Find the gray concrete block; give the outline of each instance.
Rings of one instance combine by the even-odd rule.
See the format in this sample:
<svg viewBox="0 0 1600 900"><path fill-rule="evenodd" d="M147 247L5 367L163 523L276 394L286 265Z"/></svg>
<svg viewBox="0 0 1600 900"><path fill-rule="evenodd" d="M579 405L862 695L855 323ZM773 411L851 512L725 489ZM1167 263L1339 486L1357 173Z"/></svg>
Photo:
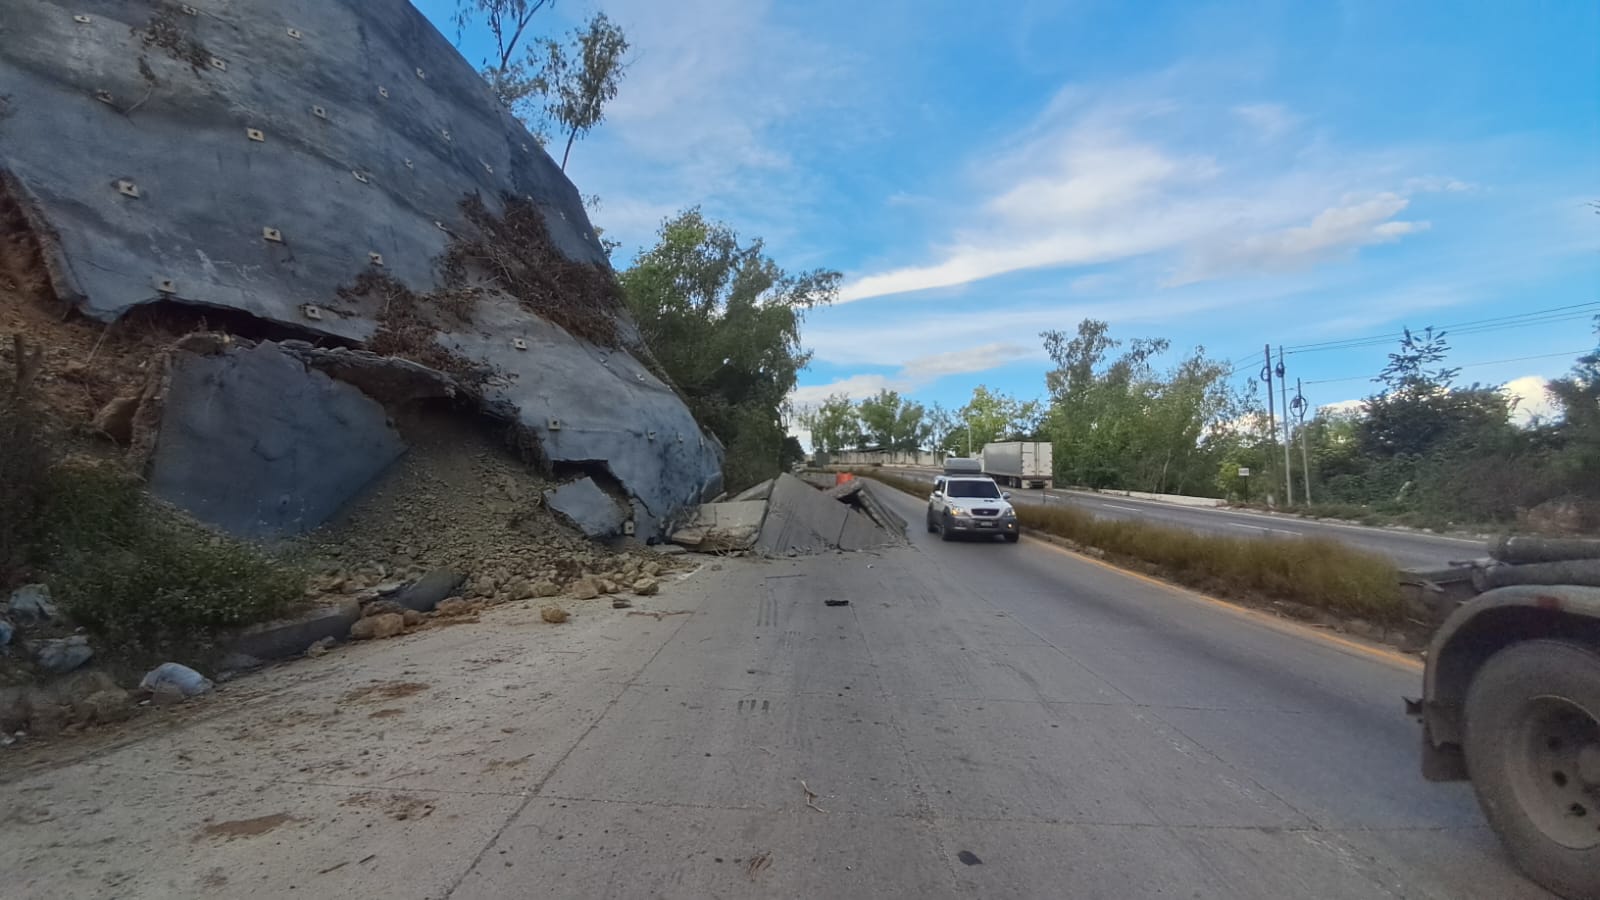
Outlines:
<svg viewBox="0 0 1600 900"><path fill-rule="evenodd" d="M890 542L888 533L874 521L865 515L851 511L851 515L847 516L838 541L839 550L863 550L881 546Z"/></svg>
<svg viewBox="0 0 1600 900"><path fill-rule="evenodd" d="M887 534L868 518L795 477L787 474L779 477L774 487L766 518L755 547L766 556L781 556L796 553L815 553L840 548L842 541L848 540L849 549L861 549L887 542ZM875 541L871 532L876 532L879 537Z"/></svg>
<svg viewBox="0 0 1600 900"><path fill-rule="evenodd" d="M317 527L404 452L405 446L390 425L384 408L355 388L308 368L270 342L211 356L175 353L150 470L150 487L156 495L190 512L195 518L241 537L258 538L292 535Z"/></svg>
<svg viewBox="0 0 1600 900"><path fill-rule="evenodd" d="M554 512L591 538L610 537L621 533L628 516L628 509L603 490L591 479L586 477L544 492L545 504Z"/></svg>
<svg viewBox="0 0 1600 900"><path fill-rule="evenodd" d="M733 502L763 500L768 499L771 495L776 479L768 479L743 491L731 498Z"/></svg>

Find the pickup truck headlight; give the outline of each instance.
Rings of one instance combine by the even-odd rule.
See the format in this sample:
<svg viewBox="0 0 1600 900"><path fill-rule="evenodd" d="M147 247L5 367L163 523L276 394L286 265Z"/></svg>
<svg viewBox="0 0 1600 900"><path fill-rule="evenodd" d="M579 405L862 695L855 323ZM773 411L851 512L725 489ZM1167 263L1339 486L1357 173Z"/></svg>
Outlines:
<svg viewBox="0 0 1600 900"><path fill-rule="evenodd" d="M1016 513L1014 509L1008 508L1002 512L1002 518L1009 519L1013 519L1016 517Z"/></svg>
<svg viewBox="0 0 1600 900"><path fill-rule="evenodd" d="M955 517L964 517L968 515L968 511L962 507L954 506L950 506L948 509L949 514Z"/></svg>

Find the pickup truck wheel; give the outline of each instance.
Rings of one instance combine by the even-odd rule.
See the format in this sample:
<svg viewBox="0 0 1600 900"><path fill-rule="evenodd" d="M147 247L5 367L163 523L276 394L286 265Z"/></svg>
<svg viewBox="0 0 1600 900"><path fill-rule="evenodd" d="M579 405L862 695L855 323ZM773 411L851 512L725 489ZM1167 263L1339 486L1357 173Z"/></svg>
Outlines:
<svg viewBox="0 0 1600 900"><path fill-rule="evenodd" d="M1013 533L1004 535L1006 542L1016 544L1020 538L1020 534Z"/></svg>
<svg viewBox="0 0 1600 900"><path fill-rule="evenodd" d="M1468 771L1485 815L1522 871L1539 884L1566 898L1600 898L1600 654L1584 646L1554 639L1518 642L1492 656L1472 679L1465 702L1465 752Z"/></svg>
<svg viewBox="0 0 1600 900"><path fill-rule="evenodd" d="M947 514L942 517L941 525L939 529L941 540L946 542L954 540L955 536L951 527L950 518Z"/></svg>
<svg viewBox="0 0 1600 900"><path fill-rule="evenodd" d="M926 529L929 534L938 531L931 514L926 514L925 519Z"/></svg>

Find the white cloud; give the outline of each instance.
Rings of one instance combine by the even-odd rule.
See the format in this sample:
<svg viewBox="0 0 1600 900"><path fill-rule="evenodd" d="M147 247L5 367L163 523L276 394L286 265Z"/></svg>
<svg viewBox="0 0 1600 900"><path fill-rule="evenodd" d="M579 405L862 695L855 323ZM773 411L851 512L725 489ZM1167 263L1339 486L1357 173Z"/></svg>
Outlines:
<svg viewBox="0 0 1600 900"><path fill-rule="evenodd" d="M1432 193L1436 192L1451 193L1464 193L1476 190L1476 185L1453 178L1435 175L1410 178L1405 183L1405 190L1409 193Z"/></svg>
<svg viewBox="0 0 1600 900"><path fill-rule="evenodd" d="M1112 261L1175 243L1189 222L1148 218L1128 211L1147 206L1164 185L1207 177L1212 168L1209 160L1178 157L1112 129L1091 125L1038 139L994 166L998 170L1021 171L1021 175L981 205L979 226L960 231L939 253L941 261L858 277L842 286L839 302L963 284L1014 271Z"/></svg>
<svg viewBox="0 0 1600 900"><path fill-rule="evenodd" d="M1299 270L1341 253L1367 245L1392 242L1406 235L1426 230L1430 223L1398 220L1392 218L1407 208L1410 200L1397 194L1385 192L1362 200L1348 200L1342 205L1322 210L1309 223L1221 243L1199 251L1184 272L1170 283L1176 285L1233 275Z"/></svg>
<svg viewBox="0 0 1600 900"><path fill-rule="evenodd" d="M1231 112L1266 140L1273 140L1292 130L1300 120L1281 104L1271 103L1257 103L1234 106Z"/></svg>
<svg viewBox="0 0 1600 900"><path fill-rule="evenodd" d="M851 95L839 88L853 62L848 55L777 22L773 3L760 0L611 0L605 12L622 25L632 42L626 84L606 109L605 125L574 148L568 174L584 191L598 193L605 202L595 222L631 248L648 241L663 213L703 204L717 218L730 218L743 230L774 236L777 213L794 205L771 204L772 196L800 197L812 176L797 165L791 152L795 129L818 130L819 112L847 103Z"/></svg>
<svg viewBox="0 0 1600 900"><path fill-rule="evenodd" d="M1559 416L1560 408L1555 399L1546 388L1549 378L1533 375L1527 375L1509 381L1500 388L1507 397L1517 401L1512 419L1519 424L1528 425L1535 420L1548 421Z"/></svg>
<svg viewBox="0 0 1600 900"><path fill-rule="evenodd" d="M1357 399L1348 399L1318 406L1317 415L1331 417L1342 417L1362 414L1365 406L1365 401Z"/></svg>
<svg viewBox="0 0 1600 900"><path fill-rule="evenodd" d="M990 343L979 346L920 357L910 360L902 367L899 377L905 380L918 383L949 375L986 371L1034 355L1037 351L1012 343Z"/></svg>
<svg viewBox="0 0 1600 900"><path fill-rule="evenodd" d="M1549 421L1560 416L1560 406L1546 388L1549 380L1546 376L1525 375L1504 383L1500 388L1501 392L1516 403L1512 418L1513 422L1525 426L1537 421ZM1326 416L1353 415L1362 413L1364 400L1351 399L1318 406L1318 414Z"/></svg>
<svg viewBox="0 0 1600 900"><path fill-rule="evenodd" d="M823 385L798 387L789 396L790 403L798 408L816 405L836 394L841 394L853 400L857 400L875 395L884 390L902 390L906 388L905 383L891 377L878 374L858 374Z"/></svg>
<svg viewBox="0 0 1600 900"><path fill-rule="evenodd" d="M902 392L913 391L945 376L987 371L1036 354L1033 349L1010 343L991 343L976 347L914 358L906 361L894 375L870 374L853 375L827 384L797 388L790 396L790 402L797 407L817 404L835 394L842 394L856 400L875 395L884 389Z"/></svg>
<svg viewBox="0 0 1600 900"><path fill-rule="evenodd" d="M1092 103L1084 90L1068 89L1059 94L1033 122L1004 144L1008 149L982 156L973 179L977 193L960 224L931 253L932 261L857 274L841 290L840 303L961 285L1012 272L1119 262L1150 254L1180 254L1189 260L1171 286L1212 278L1303 268L1366 245L1393 241L1426 228L1428 223L1393 220L1409 203L1404 195L1381 187L1396 182L1391 161L1362 160L1357 154L1331 152L1315 142L1292 150L1264 149L1260 157L1237 152L1234 131L1291 128L1293 114L1272 104L1234 107L1235 128L1218 127L1211 107L1116 95Z"/></svg>

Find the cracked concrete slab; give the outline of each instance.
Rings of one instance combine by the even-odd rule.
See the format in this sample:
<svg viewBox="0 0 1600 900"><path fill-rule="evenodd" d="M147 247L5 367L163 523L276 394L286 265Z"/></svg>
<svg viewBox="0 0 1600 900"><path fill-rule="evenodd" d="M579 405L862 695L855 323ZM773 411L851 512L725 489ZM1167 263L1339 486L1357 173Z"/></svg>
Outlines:
<svg viewBox="0 0 1600 900"><path fill-rule="evenodd" d="M892 536L869 518L792 475L783 474L775 482L768 504L767 514L756 545L759 551L770 556L817 553L835 549L854 550L868 549L890 543Z"/></svg>

